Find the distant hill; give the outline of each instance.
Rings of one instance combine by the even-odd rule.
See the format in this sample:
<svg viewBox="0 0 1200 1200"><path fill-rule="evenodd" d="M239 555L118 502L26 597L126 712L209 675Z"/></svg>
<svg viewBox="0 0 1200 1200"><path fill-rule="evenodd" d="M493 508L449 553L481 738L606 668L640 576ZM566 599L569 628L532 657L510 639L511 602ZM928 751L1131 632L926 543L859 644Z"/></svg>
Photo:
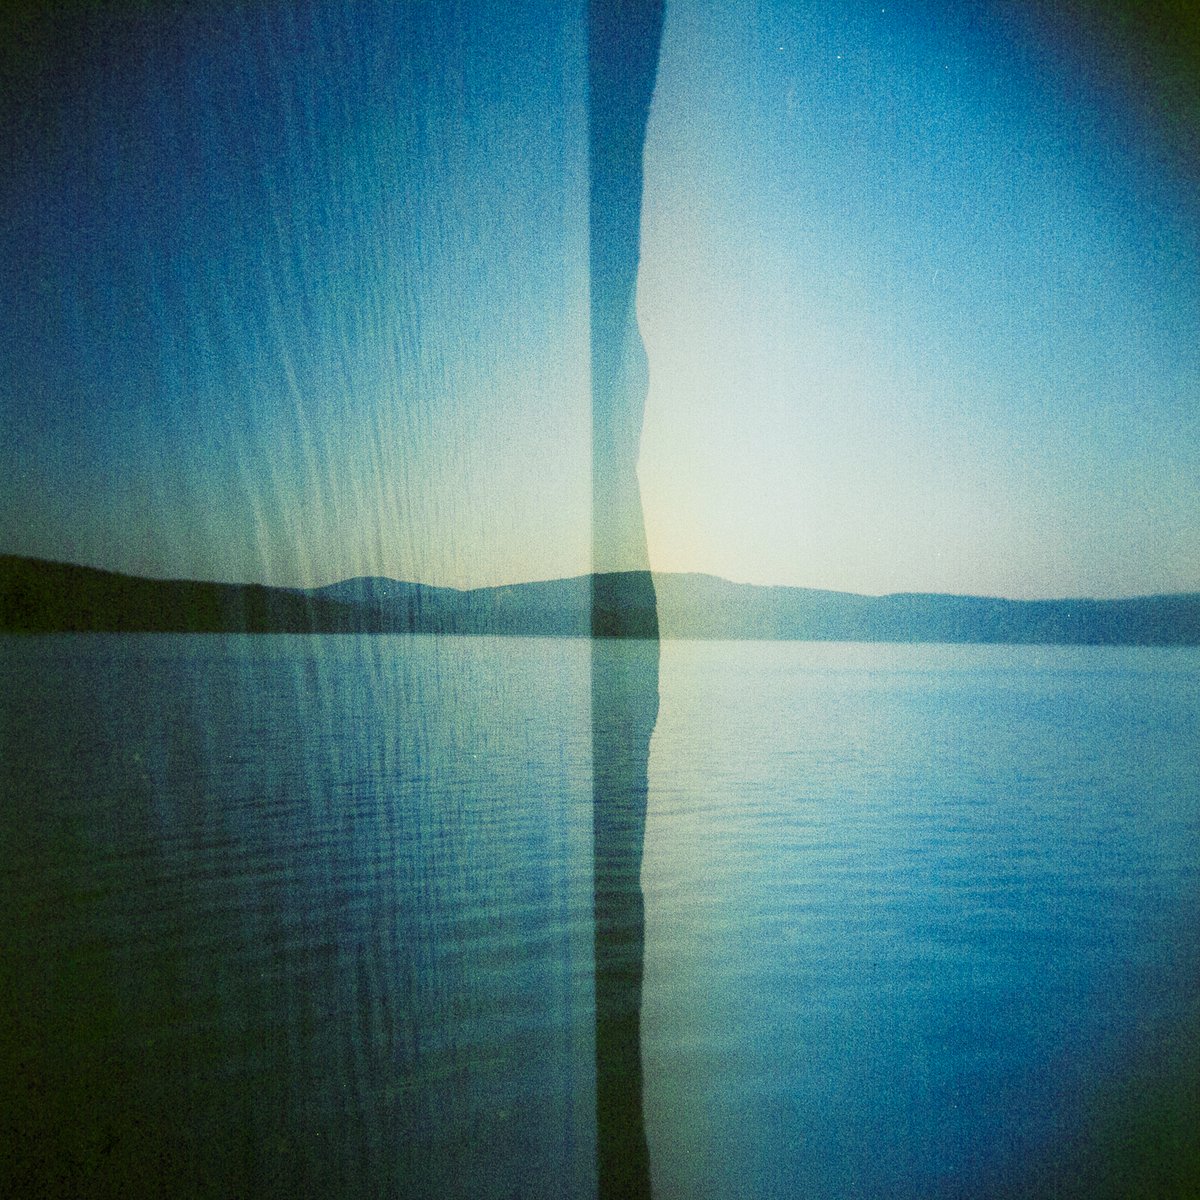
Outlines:
<svg viewBox="0 0 1200 1200"><path fill-rule="evenodd" d="M0 630L11 632L159 631L164 632L227 632L313 631L356 624L361 616L354 608L299 590L181 580L148 579L74 565L12 556L0 556Z"/></svg>
<svg viewBox="0 0 1200 1200"><path fill-rule="evenodd" d="M597 632L651 631L654 617L646 574L633 572L581 577L462 591L381 578L357 578L310 590L178 580L153 580L36 559L0 555L0 632L128 631L225 632L418 632L585 636L591 631L593 594L598 607ZM877 597L809 589L735 584L706 574L654 575L661 635L674 638L1176 645L1200 645L1200 592L1116 600L1016 600L931 594L899 594Z"/></svg>
<svg viewBox="0 0 1200 1200"><path fill-rule="evenodd" d="M1200 593L1154 596L1115 600L1066 599L1032 601L936 594L899 593L880 597L806 589L732 584L708 575L667 575L656 581L663 630L676 637L870 641L1107 644L1200 644Z"/></svg>

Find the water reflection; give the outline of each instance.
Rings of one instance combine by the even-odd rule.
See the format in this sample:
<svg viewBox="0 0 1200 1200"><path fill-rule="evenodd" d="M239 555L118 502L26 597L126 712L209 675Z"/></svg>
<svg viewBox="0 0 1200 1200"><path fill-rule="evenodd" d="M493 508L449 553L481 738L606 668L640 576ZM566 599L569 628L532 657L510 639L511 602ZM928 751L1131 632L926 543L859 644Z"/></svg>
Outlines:
<svg viewBox="0 0 1200 1200"><path fill-rule="evenodd" d="M595 639L592 645L593 784L596 1027L595 1032L598 1194L602 1197L649 1197L651 1190L644 1117L640 1029L644 950L644 904L640 877L645 834L649 748L658 710L659 643L657 638Z"/></svg>
<svg viewBox="0 0 1200 1200"><path fill-rule="evenodd" d="M0 915L7 939L0 963L0 1184L0 1195L261 1197L326 1196L551 1200L595 1195L589 667L586 644L563 639L114 636L0 641L0 845Z"/></svg>

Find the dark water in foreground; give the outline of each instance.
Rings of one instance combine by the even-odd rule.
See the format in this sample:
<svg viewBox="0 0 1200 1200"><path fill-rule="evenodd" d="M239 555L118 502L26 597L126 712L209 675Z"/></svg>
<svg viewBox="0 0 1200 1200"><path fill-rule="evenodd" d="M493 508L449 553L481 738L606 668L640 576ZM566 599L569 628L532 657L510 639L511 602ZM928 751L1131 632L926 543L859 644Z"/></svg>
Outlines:
<svg viewBox="0 0 1200 1200"><path fill-rule="evenodd" d="M1200 926L1200 651L1148 649L665 642L643 815L607 832L593 821L591 644L560 639L91 636L0 640L2 708L2 1191L71 1195L590 1196L597 1192L597 1043L606 1089L642 1089L605 1138L644 1139L656 1197L1194 1195L1198 946ZM618 674L634 650L622 643L597 646ZM633 888L627 905L602 900L612 882ZM594 961L607 963L598 1023Z"/></svg>

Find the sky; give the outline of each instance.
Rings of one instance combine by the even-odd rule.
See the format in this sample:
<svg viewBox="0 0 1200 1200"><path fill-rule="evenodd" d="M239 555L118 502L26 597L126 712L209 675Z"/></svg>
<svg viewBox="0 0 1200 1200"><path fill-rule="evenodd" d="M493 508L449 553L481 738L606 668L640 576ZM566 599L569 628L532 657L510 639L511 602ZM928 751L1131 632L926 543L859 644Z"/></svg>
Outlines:
<svg viewBox="0 0 1200 1200"><path fill-rule="evenodd" d="M483 1L399 5L382 2L127 7L32 23L20 87L34 98L5 189L0 269L0 403L9 430L0 467L3 550L152 575L304 585L371 573L458 586L583 573L590 568L590 399L588 390L586 62L582 17L551 0L508 8Z"/></svg>
<svg viewBox="0 0 1200 1200"><path fill-rule="evenodd" d="M648 147L640 312L651 367L641 473L652 561L658 570L703 570L745 582L795 584L866 592L945 591L1021 596L1112 595L1195 589L1200 583L1200 263L1195 176L1167 159L1167 140L1124 96L1105 91L1088 57L1013 5L885 3L866 5L670 5Z"/></svg>
<svg viewBox="0 0 1200 1200"><path fill-rule="evenodd" d="M0 197L0 549L144 574L307 585L368 573L467 587L583 573L591 557L586 54L582 5L463 3L134 6L4 19L4 156ZM1016 596L1118 595L1200 589L1200 131L1195 16L1164 3L1129 27L1124 9L1097 3L818 4L669 1L646 148L637 313L650 372L639 471L651 566L755 582L871 592L940 591Z"/></svg>

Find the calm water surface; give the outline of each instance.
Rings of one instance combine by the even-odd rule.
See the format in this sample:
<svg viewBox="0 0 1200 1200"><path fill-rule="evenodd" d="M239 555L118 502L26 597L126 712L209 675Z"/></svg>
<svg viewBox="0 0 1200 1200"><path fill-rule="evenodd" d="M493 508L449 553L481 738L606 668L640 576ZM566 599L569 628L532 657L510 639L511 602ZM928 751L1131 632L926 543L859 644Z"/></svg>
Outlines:
<svg viewBox="0 0 1200 1200"><path fill-rule="evenodd" d="M590 643L563 639L95 636L0 640L3 714L3 1190L95 1195L591 1196L597 1191L595 889L610 860L594 854ZM663 646L645 818L640 877L646 918L628 944L641 954L641 1099L654 1195L662 1197L1083 1195L1184 1194L1196 1107L1196 972L1200 903L1200 655L1196 650L668 642ZM600 648L620 672L629 646Z"/></svg>

